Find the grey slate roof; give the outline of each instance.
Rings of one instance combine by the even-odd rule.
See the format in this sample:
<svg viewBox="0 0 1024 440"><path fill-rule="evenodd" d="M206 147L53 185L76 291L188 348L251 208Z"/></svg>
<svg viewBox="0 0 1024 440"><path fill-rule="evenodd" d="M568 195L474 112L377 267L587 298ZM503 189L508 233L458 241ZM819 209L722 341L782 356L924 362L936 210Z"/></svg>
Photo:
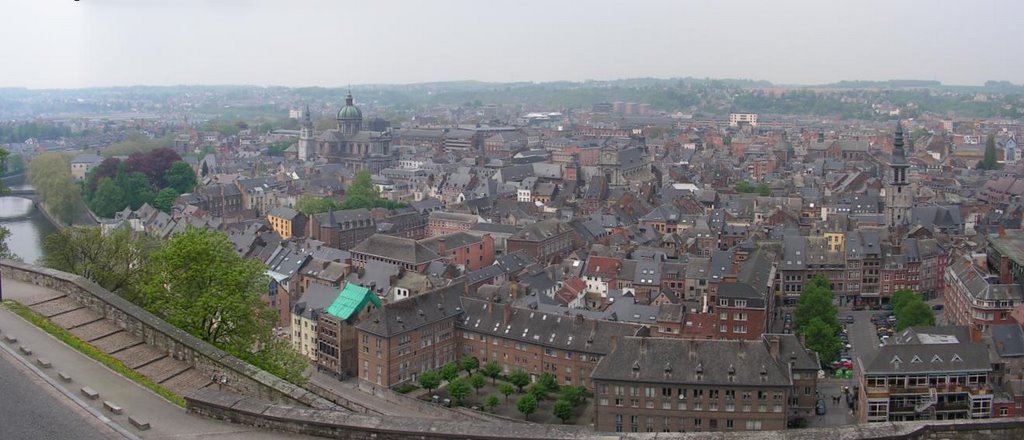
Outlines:
<svg viewBox="0 0 1024 440"><path fill-rule="evenodd" d="M922 373L966 372L970 371L983 372L992 370L986 345L971 343L968 327L960 327L915 327L905 330L894 338L892 342L878 349L872 359L863 361L862 369L867 374Z"/></svg>
<svg viewBox="0 0 1024 440"><path fill-rule="evenodd" d="M995 325L991 326L992 338L997 353L1002 357L1020 357L1024 356L1024 329L1018 324L1013 324Z"/></svg>
<svg viewBox="0 0 1024 440"><path fill-rule="evenodd" d="M352 248L351 252L381 257L393 260L416 265L440 259L441 257L434 251L412 239L378 234L374 234Z"/></svg>
<svg viewBox="0 0 1024 440"><path fill-rule="evenodd" d="M625 337L635 334L638 327L631 324L594 320L577 317L548 313L513 307L509 305L484 301L470 298L463 298L462 303L466 311L460 321L460 326L464 330L532 343L565 350L606 355L611 349L612 336ZM503 307L510 307L509 321L503 323L504 313Z"/></svg>
<svg viewBox="0 0 1024 440"><path fill-rule="evenodd" d="M460 298L461 293L464 289L464 284L458 283L436 289L399 301L387 304L380 308L373 311L369 317L358 324L357 329L376 335L384 337L390 337L442 321L462 313Z"/></svg>
<svg viewBox="0 0 1024 440"><path fill-rule="evenodd" d="M659 338L627 337L619 340L614 351L603 358L595 368L591 376L593 380L629 381L636 382L712 385L789 386L791 381L786 367L771 356L763 341L690 340Z"/></svg>

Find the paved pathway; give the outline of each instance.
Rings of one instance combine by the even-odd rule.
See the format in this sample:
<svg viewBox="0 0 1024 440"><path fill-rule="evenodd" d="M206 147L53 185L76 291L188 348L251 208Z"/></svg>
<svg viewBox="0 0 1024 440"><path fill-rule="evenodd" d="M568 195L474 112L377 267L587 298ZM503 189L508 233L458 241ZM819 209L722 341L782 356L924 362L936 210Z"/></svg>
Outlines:
<svg viewBox="0 0 1024 440"><path fill-rule="evenodd" d="M99 400L89 400L83 397L78 399L94 411L108 418L116 425L133 435L146 439L299 439L307 437L237 425L193 415L76 351L9 311L0 308L0 344L7 348L7 352L36 365L38 358L44 358L53 365L49 368L34 367L52 382L54 387L73 396L82 396L80 389L87 386L99 393ZM13 299L30 303L62 296L59 292L24 283L3 279L4 299ZM151 430L141 431L132 426L128 420L129 415L151 423ZM103 408L103 401L110 401L124 408L124 414L116 416ZM59 378L59 372L72 376L72 382L66 383ZM2 341L4 334L17 337L17 343ZM31 349L33 355L27 355L19 350L23 347ZM0 387L0 395L7 395L8 389Z"/></svg>
<svg viewBox="0 0 1024 440"><path fill-rule="evenodd" d="M4 396L0 401L0 414L3 414L3 421L0 425L0 438L10 440L34 439L49 440L98 440L120 437L116 432L103 425L95 418L57 392L40 378L36 376L13 355L4 350L0 350L0 388Z"/></svg>

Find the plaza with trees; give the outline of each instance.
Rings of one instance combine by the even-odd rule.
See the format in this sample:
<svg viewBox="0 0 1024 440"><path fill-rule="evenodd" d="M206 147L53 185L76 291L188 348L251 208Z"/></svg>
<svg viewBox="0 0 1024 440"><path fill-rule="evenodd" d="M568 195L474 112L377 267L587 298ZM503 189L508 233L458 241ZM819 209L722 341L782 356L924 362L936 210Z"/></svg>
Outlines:
<svg viewBox="0 0 1024 440"><path fill-rule="evenodd" d="M417 374L416 384L396 387L400 392L410 392L417 388L423 388L419 395L421 399L441 403L448 398L451 405L471 407L506 417L514 417L537 423L590 423L587 418L590 413L586 408L587 392L582 386L559 386L556 376L548 372L532 378L526 371L519 369L502 376L502 368L495 362L482 363L474 356L465 356L457 361L444 364L441 368Z"/></svg>

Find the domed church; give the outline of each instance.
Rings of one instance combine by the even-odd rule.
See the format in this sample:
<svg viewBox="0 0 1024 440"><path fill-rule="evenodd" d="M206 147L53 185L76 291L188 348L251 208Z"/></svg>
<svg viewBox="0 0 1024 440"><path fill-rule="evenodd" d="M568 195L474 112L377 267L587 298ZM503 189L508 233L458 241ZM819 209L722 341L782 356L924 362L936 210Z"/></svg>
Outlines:
<svg viewBox="0 0 1024 440"><path fill-rule="evenodd" d="M298 159L305 161L314 161L323 159L330 163L339 163L354 171L366 170L375 174L381 170L395 165L395 158L391 150L391 134L387 131L379 132L362 129L363 118L361 110L354 105L351 93L346 96L346 104L337 113L337 128L316 134L310 117L308 106L304 111L298 146Z"/></svg>

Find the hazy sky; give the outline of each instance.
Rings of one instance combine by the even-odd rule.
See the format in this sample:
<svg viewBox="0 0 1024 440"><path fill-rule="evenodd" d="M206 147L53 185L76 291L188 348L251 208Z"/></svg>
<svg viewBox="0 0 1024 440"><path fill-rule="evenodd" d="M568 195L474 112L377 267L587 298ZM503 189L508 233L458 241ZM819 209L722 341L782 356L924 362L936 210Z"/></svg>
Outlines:
<svg viewBox="0 0 1024 440"><path fill-rule="evenodd" d="M903 1L888 0L824 1L556 1L449 1L161 0L0 0L0 87L63 88L128 85L237 84L333 87L369 83L408 83L451 80L528 81L611 79L638 77L696 77L765 79L777 83L819 84L841 80L926 79L952 84L980 84L989 79L1024 83L1023 0Z"/></svg>

